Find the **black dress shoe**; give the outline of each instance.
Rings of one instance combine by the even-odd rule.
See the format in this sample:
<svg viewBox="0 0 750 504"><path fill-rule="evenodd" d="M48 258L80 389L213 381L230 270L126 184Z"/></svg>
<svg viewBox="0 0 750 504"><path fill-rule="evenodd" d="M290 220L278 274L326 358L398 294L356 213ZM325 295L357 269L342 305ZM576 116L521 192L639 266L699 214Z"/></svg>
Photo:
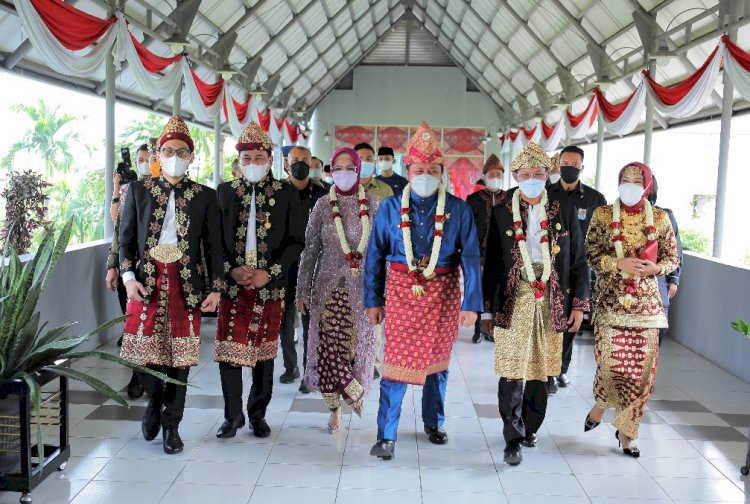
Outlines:
<svg viewBox="0 0 750 504"><path fill-rule="evenodd" d="M123 336L120 336L117 342L117 346L120 347L122 347L123 341Z"/></svg>
<svg viewBox="0 0 750 504"><path fill-rule="evenodd" d="M134 399L142 397L144 393L144 387L140 383L138 376L134 370L131 379L127 386L127 394L129 398Z"/></svg>
<svg viewBox="0 0 750 504"><path fill-rule="evenodd" d="M439 427L431 427L425 426L424 429L425 433L428 434L429 441L434 444L446 444L448 441L448 436L446 432L443 428Z"/></svg>
<svg viewBox="0 0 750 504"><path fill-rule="evenodd" d="M255 437L264 438L269 437L271 433L271 429L267 423L264 418L255 418L250 420L250 426L252 430Z"/></svg>
<svg viewBox="0 0 750 504"><path fill-rule="evenodd" d="M547 391L548 395L553 395L557 393L558 391L558 386L556 377L548 377L547 386Z"/></svg>
<svg viewBox="0 0 750 504"><path fill-rule="evenodd" d="M305 380L303 379L302 379L300 384L299 391L300 392L304 394L308 394L311 392L307 385Z"/></svg>
<svg viewBox="0 0 750 504"><path fill-rule="evenodd" d="M472 342L475 344L477 344L481 342L483 338L483 336L481 332L477 333L475 333L472 337Z"/></svg>
<svg viewBox="0 0 750 504"><path fill-rule="evenodd" d="M537 445L538 439L536 433L531 432L527 432L526 436L522 442L523 446L531 448L535 447Z"/></svg>
<svg viewBox="0 0 750 504"><path fill-rule="evenodd" d="M169 429L165 428L163 432L163 448L165 453L170 454L175 454L179 453L183 451L184 445L181 439L177 427Z"/></svg>
<svg viewBox="0 0 750 504"><path fill-rule="evenodd" d="M641 453L639 448L633 443L630 448L622 448L624 454L634 458L639 458ZM619 437L619 430L615 431L615 436L618 441L618 447L622 446L621 445L621 441Z"/></svg>
<svg viewBox="0 0 750 504"><path fill-rule="evenodd" d="M391 460L395 455L395 442L390 440L378 440L373 446L370 451L370 455L385 460Z"/></svg>
<svg viewBox="0 0 750 504"><path fill-rule="evenodd" d="M381 376L381 375L377 368L375 368L373 374L373 380L376 380L380 378Z"/></svg>
<svg viewBox="0 0 750 504"><path fill-rule="evenodd" d="M240 417L233 420L225 419L217 432L216 436L223 439L235 437L237 430L245 425L245 420L244 415Z"/></svg>
<svg viewBox="0 0 750 504"><path fill-rule="evenodd" d="M489 342L494 343L494 336L491 334L485 334L484 337L485 340Z"/></svg>
<svg viewBox="0 0 750 504"><path fill-rule="evenodd" d="M521 448L520 444L515 443L511 445L507 445L504 451L504 462L512 466L518 466L522 461L522 457Z"/></svg>
<svg viewBox="0 0 750 504"><path fill-rule="evenodd" d="M162 403L156 401L152 398L149 402L142 420L142 433L145 440L150 441L156 438L161 428L161 417Z"/></svg>
<svg viewBox="0 0 750 504"><path fill-rule="evenodd" d="M299 368L295 366L292 370L288 370L283 373L280 377L280 382L284 384L288 384L293 383L296 379L300 378Z"/></svg>
<svg viewBox="0 0 750 504"><path fill-rule="evenodd" d="M568 387L570 384L570 379L568 378L566 373L561 373L557 378L557 380L559 387Z"/></svg>

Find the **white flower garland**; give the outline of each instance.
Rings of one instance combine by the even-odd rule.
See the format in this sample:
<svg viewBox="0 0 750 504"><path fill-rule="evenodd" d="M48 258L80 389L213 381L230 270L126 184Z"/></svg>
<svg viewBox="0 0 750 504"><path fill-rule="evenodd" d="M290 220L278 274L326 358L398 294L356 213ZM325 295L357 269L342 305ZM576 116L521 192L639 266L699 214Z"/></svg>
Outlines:
<svg viewBox="0 0 750 504"><path fill-rule="evenodd" d="M543 268L542 277L537 279L528 251L526 244L526 236L523 229L522 218L520 210L520 190L516 190L513 195L512 202L512 213L514 222L515 234L515 239L518 245L526 273L537 300L541 302L544 298L547 284L551 275L551 261L549 241L549 220L547 214L547 207L548 199L546 190L542 193L542 197L537 212L543 213L544 219L540 219L540 223L542 228L541 233Z"/></svg>
<svg viewBox="0 0 750 504"><path fill-rule="evenodd" d="M403 190L401 202L401 221L399 225L402 231L405 251L405 255L410 277L414 278L416 283L411 288L415 296L420 297L425 294L424 281L434 278L435 270L439 256L443 235L444 223L449 218L445 214L446 190L444 184L440 183L438 190L438 197L436 213L434 218L435 222L435 230L433 234L433 242L429 262L424 268L420 268L415 262L411 235L410 202L411 185L409 182Z"/></svg>
<svg viewBox="0 0 750 504"><path fill-rule="evenodd" d="M624 253L621 217L621 205L620 198L617 198L613 205L613 215L610 227L612 231L612 239L618 260L625 258ZM619 297L618 301L624 306L629 309L635 301L636 285L636 280L641 277L638 275L631 275L623 271L619 271L620 275L623 279L625 286L625 295ZM656 240L656 229L654 225L654 220L653 209L649 201L645 199L643 207L646 219L646 225L644 229L648 242Z"/></svg>
<svg viewBox="0 0 750 504"><path fill-rule="evenodd" d="M351 271L353 276L358 276L361 264L360 263L369 238L371 222L365 191L363 187L359 184L358 194L359 206L360 204L359 214L361 222L362 233L356 250L353 252L348 243L345 233L338 205L338 197L335 186L332 186L329 192L329 201L332 208L333 218L334 223L339 240L341 248L350 264Z"/></svg>

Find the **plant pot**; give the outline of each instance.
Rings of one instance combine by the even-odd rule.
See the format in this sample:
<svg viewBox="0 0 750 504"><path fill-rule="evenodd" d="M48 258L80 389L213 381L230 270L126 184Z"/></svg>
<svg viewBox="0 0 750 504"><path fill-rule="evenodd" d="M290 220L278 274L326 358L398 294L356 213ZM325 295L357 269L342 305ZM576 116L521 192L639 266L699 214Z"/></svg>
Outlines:
<svg viewBox="0 0 750 504"><path fill-rule="evenodd" d="M20 405L19 398L14 395L1 394L0 397L0 475L19 474L21 471L21 450L20 441L21 437L20 414Z"/></svg>

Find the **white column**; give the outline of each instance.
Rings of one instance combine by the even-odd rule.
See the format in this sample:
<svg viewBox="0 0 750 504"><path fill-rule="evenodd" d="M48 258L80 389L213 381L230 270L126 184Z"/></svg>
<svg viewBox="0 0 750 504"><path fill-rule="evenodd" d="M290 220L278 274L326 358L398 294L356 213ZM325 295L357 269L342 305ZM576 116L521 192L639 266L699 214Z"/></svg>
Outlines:
<svg viewBox="0 0 750 504"><path fill-rule="evenodd" d="M654 108L653 102L648 92L645 99L646 101L646 112L644 130L644 144L643 163L650 167L651 148L652 146L653 124ZM653 77L655 66L654 60L649 60L648 67L649 74Z"/></svg>
<svg viewBox="0 0 750 504"><path fill-rule="evenodd" d="M595 188L597 191L601 191L602 167L603 157L604 126L604 122L600 119L598 120L597 147L596 165L595 184Z"/></svg>
<svg viewBox="0 0 750 504"><path fill-rule="evenodd" d="M114 57L110 51L105 59L105 172L104 215L104 238L111 238L113 231L113 224L110 214L111 197L114 189L113 176L115 165L115 83L116 75L114 65Z"/></svg>
<svg viewBox="0 0 750 504"><path fill-rule="evenodd" d="M175 92L173 96L172 113L174 115L181 115L182 111L181 110L181 101L182 85L180 84Z"/></svg>
<svg viewBox="0 0 750 504"><path fill-rule="evenodd" d="M221 122L221 113L219 113L214 120L214 170L212 183L214 188L218 187L222 180L223 162L222 145Z"/></svg>

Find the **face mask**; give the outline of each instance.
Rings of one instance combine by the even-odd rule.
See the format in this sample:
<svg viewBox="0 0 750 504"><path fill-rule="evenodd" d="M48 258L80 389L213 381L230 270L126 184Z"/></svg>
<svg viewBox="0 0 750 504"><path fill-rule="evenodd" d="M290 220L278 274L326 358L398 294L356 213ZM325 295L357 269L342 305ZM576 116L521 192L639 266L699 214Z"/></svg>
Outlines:
<svg viewBox="0 0 750 504"><path fill-rule="evenodd" d="M175 155L168 158L161 158L161 167L164 174L173 177L182 177L186 172L189 165L189 159L182 159Z"/></svg>
<svg viewBox="0 0 750 504"><path fill-rule="evenodd" d="M248 181L252 183L256 183L262 180L266 175L268 171L268 165L249 164L245 165L240 164L240 167L243 175Z"/></svg>
<svg viewBox="0 0 750 504"><path fill-rule="evenodd" d="M323 181L329 184L333 184L333 177L329 175L326 175L322 177L322 179Z"/></svg>
<svg viewBox="0 0 750 504"><path fill-rule="evenodd" d="M550 182L553 184L557 183L561 178L561 177L560 173L554 173L556 174L551 174L549 178Z"/></svg>
<svg viewBox="0 0 750 504"><path fill-rule="evenodd" d="M393 162L388 160L383 160L378 162L378 168L381 173L385 171L389 171L392 168Z"/></svg>
<svg viewBox="0 0 750 504"><path fill-rule="evenodd" d="M531 199L534 199L540 196L543 191L544 191L546 182L545 180L538 180L534 178L519 182L519 187L522 193L527 197Z"/></svg>
<svg viewBox="0 0 750 504"><path fill-rule="evenodd" d="M340 170L333 173L332 180L336 187L342 191L346 192L350 190L357 182L358 177L356 172L347 170Z"/></svg>
<svg viewBox="0 0 750 504"><path fill-rule="evenodd" d="M640 202L644 194L645 190L641 184L629 183L622 183L618 188L618 190L621 202L628 206L634 206Z"/></svg>
<svg viewBox="0 0 750 504"><path fill-rule="evenodd" d="M564 182L568 184L574 183L578 180L580 175L580 171L578 168L571 166L561 166L560 170L561 177Z"/></svg>
<svg viewBox="0 0 750 504"><path fill-rule="evenodd" d="M290 172L292 176L296 179L301 181L305 179L309 176L310 172L310 168L308 164L302 160L291 165Z"/></svg>
<svg viewBox="0 0 750 504"><path fill-rule="evenodd" d="M493 178L491 179L487 179L486 182L486 186L489 190L496 191L502 189L502 185L503 185L502 179L497 178Z"/></svg>
<svg viewBox="0 0 750 504"><path fill-rule="evenodd" d="M323 172L321 168L310 168L309 176L313 179L318 180L322 178L322 174Z"/></svg>
<svg viewBox="0 0 750 504"><path fill-rule="evenodd" d="M411 184L411 189L414 193L423 198L430 196L436 192L440 183L440 179L437 178L428 174L422 174L412 178L410 182Z"/></svg>
<svg viewBox="0 0 750 504"><path fill-rule="evenodd" d="M375 164L371 162L362 161L361 163L360 174L361 178L367 178L372 176L375 170Z"/></svg>
<svg viewBox="0 0 750 504"><path fill-rule="evenodd" d="M148 161L144 162L139 162L137 163L137 167L138 175L140 176L144 176L151 175L151 170L150 165Z"/></svg>

